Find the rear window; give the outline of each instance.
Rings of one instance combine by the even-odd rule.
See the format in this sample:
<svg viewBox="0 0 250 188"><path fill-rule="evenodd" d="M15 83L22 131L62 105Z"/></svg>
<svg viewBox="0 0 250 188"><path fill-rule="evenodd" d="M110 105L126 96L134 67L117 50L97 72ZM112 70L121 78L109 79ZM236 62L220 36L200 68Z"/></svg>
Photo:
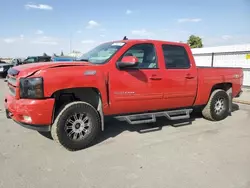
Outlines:
<svg viewBox="0 0 250 188"><path fill-rule="evenodd" d="M190 68L190 63L188 55L185 48L183 46L173 45L163 44L162 47L163 52L164 56L165 64L166 69L186 69Z"/></svg>

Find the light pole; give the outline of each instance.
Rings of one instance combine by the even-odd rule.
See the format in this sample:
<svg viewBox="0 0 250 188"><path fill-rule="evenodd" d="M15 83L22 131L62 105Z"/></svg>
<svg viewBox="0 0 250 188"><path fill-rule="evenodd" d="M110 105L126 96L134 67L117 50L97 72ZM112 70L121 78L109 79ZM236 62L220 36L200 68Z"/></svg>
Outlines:
<svg viewBox="0 0 250 188"><path fill-rule="evenodd" d="M72 31L70 34L70 39L69 44L70 54L72 51Z"/></svg>

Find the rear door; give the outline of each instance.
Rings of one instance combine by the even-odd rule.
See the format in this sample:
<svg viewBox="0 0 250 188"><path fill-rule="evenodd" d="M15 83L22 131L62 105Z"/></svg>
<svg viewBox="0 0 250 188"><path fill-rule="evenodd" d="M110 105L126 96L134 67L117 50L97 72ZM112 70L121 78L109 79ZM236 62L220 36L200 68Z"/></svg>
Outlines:
<svg viewBox="0 0 250 188"><path fill-rule="evenodd" d="M164 96L166 104L168 108L175 108L192 106L196 96L197 88L197 70L195 65L191 57L192 54L187 52L186 46L179 45L167 44L162 44L162 50L163 54L165 63L164 76L164 85L167 87L163 87L164 91Z"/></svg>
<svg viewBox="0 0 250 188"><path fill-rule="evenodd" d="M110 71L110 95L111 109L112 113L124 113L141 112L154 110L158 110L162 108L163 90L162 91L163 80L163 76L162 72L159 68L159 64L157 56L157 52L154 43L141 43L130 46L119 58L118 61L121 61L122 57L127 56L136 56L139 60L139 65L137 69L126 69L120 70L116 68L114 71Z"/></svg>

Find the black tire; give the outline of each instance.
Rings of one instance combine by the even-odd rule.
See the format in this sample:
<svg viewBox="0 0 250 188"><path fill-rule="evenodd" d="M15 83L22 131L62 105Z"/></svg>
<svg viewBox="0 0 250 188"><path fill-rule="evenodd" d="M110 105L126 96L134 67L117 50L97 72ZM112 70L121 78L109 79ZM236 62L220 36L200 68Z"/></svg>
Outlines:
<svg viewBox="0 0 250 188"><path fill-rule="evenodd" d="M87 148L89 146L94 142L100 132L101 128L101 120L99 114L95 108L91 105L87 103L77 101L79 102L73 102L66 105L65 105L56 118L53 125L52 124L51 133L53 139L60 144L65 148L71 151L75 151ZM85 126L82 131L80 129L81 127L76 128L76 124L74 124L75 122L83 118L78 117L82 114L86 114L85 115L88 119L89 128L88 132L84 133L87 129ZM77 129L81 132L81 136L80 133L76 133ZM67 126L71 124L72 124L72 128L70 131L71 126ZM74 121L70 118L74 116ZM69 127L69 131L65 129ZM79 126L82 126L81 122ZM73 138L70 137L73 134ZM75 133L71 133L72 131ZM76 115L79 114L79 116ZM80 140L75 140L78 139Z"/></svg>
<svg viewBox="0 0 250 188"><path fill-rule="evenodd" d="M220 89L216 89L218 90L213 91L211 95L207 104L202 111L202 113L203 117L209 120L214 121L219 121L225 119L229 114L229 98L227 93L226 92L226 91ZM220 103L224 103L222 104L222 108L219 104L218 106L218 102L220 99Z"/></svg>

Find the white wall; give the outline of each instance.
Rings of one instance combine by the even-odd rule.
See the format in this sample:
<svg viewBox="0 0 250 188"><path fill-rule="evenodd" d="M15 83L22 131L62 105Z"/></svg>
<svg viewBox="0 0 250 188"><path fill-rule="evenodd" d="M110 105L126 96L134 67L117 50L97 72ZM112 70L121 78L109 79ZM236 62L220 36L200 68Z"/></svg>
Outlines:
<svg viewBox="0 0 250 188"><path fill-rule="evenodd" d="M228 52L245 51L250 51L250 44L240 44L242 45L237 45L221 46L212 47L198 48L192 49L192 51L194 54L209 53L215 52L213 53L220 52Z"/></svg>
<svg viewBox="0 0 250 188"><path fill-rule="evenodd" d="M196 63L199 66L211 66L212 58L212 53L215 53L214 56L213 66L216 67L242 67L244 72L244 76L243 85L248 86L250 86L250 59L247 59L247 54L249 54L250 56L250 44L244 44L242 45L221 46L215 47L202 48L192 49L192 50ZM227 52L224 54L222 53Z"/></svg>

